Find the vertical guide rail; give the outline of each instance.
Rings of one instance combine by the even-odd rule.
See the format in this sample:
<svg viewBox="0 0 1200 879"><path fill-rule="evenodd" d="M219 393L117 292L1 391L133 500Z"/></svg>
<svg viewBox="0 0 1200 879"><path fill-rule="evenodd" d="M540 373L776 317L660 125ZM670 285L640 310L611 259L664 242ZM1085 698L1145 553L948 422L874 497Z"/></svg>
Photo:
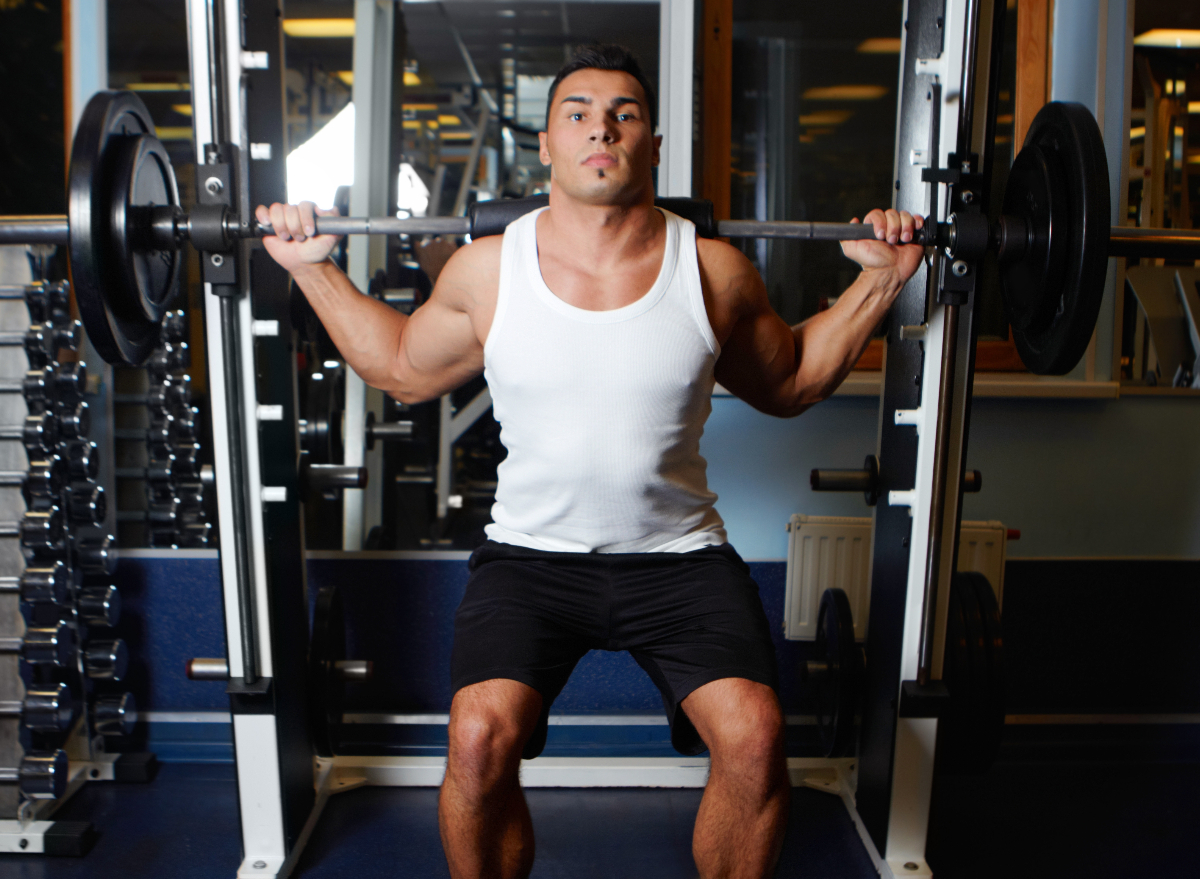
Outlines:
<svg viewBox="0 0 1200 879"><path fill-rule="evenodd" d="M254 685L258 679L258 653L256 631L255 595L250 567L250 551L246 541L249 531L246 493L247 479L244 444L242 438L245 431L242 415L241 373L237 342L239 337L238 302L234 296L219 296L221 332L223 339L221 363L226 382L225 409L229 441L227 459L232 487L230 494L233 524L232 531L237 579L239 626L242 645L242 677L246 685Z"/></svg>

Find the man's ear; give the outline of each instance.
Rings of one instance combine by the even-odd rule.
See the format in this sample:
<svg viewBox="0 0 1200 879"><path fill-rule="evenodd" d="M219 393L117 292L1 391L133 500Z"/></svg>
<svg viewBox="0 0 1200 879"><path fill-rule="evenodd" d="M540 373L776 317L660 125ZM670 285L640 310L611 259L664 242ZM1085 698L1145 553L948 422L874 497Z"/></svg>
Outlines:
<svg viewBox="0 0 1200 879"><path fill-rule="evenodd" d="M654 136L652 142L653 146L652 153L652 167L657 167L660 163L660 153L663 136L660 134Z"/></svg>
<svg viewBox="0 0 1200 879"><path fill-rule="evenodd" d="M548 150L548 137L547 132L538 132L539 146L539 158L542 165L547 166L551 165L551 159Z"/></svg>

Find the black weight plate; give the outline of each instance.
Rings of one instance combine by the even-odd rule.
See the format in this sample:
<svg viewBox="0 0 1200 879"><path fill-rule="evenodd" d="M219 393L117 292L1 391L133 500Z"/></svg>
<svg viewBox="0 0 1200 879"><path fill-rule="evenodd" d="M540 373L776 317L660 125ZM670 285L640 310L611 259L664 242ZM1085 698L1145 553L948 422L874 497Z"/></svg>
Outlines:
<svg viewBox="0 0 1200 879"><path fill-rule="evenodd" d="M827 664L828 674L816 684L817 723L823 754L829 758L853 755L855 719L862 678L861 652L855 642L851 609L847 594L842 589L827 589L822 596L818 612L816 650L818 659Z"/></svg>
<svg viewBox="0 0 1200 879"><path fill-rule="evenodd" d="M994 761L1000 747L1005 719L1005 685L1003 655L1003 633L1000 612L993 587L984 574L974 572L971 577L979 607L983 633L983 651L987 663L985 687L980 691L979 715L981 724L977 746L978 768L982 771L986 770Z"/></svg>
<svg viewBox="0 0 1200 879"><path fill-rule="evenodd" d="M1070 371L1082 357L1093 333L1101 302L1107 268L1110 207L1108 167L1102 136L1092 114L1082 104L1054 102L1045 105L1035 117L1006 184L1003 213L1024 219L1030 231L1028 248L1020 259L1003 261L1000 268L1004 298L1017 349L1025 365L1035 374L1060 375Z"/></svg>
<svg viewBox="0 0 1200 879"><path fill-rule="evenodd" d="M157 325L161 324L176 290L183 257L177 248L157 249L149 239L151 208L179 204L177 185L166 149L156 137L144 135L120 142L113 181L110 233L114 261L121 270L124 289L137 293L132 303L124 299L117 303L132 321L141 317Z"/></svg>
<svg viewBox="0 0 1200 879"><path fill-rule="evenodd" d="M326 757L334 756L337 740L337 730L341 723L343 707L344 683L338 673L335 664L346 657L346 644L344 608L340 592L336 586L324 586L318 593L315 604L309 659L310 701L310 724L314 745L319 755Z"/></svg>
<svg viewBox="0 0 1200 879"><path fill-rule="evenodd" d="M962 590L952 583L948 604L948 616L942 679L950 695L950 704L939 720L936 747L936 765L940 771L959 772L964 764L964 741L969 734L965 729L969 725L966 695L971 687L971 654L963 611Z"/></svg>
<svg viewBox="0 0 1200 879"><path fill-rule="evenodd" d="M112 227L114 186L123 145L144 135L154 136L154 123L145 105L133 92L101 91L92 97L82 113L72 147L68 186L69 246L71 274L81 319L94 348L109 363L140 365L158 342L159 324L146 318L137 302L138 293L126 286L120 254L113 252Z"/></svg>

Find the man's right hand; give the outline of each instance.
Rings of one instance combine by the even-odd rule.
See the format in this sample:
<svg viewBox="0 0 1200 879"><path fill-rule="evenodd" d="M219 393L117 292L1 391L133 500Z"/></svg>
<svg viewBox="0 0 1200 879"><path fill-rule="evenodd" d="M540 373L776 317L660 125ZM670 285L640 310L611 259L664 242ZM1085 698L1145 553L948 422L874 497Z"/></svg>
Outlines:
<svg viewBox="0 0 1200 879"><path fill-rule="evenodd" d="M305 266L324 262L336 246L340 235L315 235L315 216L339 216L337 209L319 209L310 201L305 201L297 205L275 203L268 208L261 205L256 208L255 216L260 223L271 224L276 234L263 237L263 245L272 258L287 271L292 272Z"/></svg>

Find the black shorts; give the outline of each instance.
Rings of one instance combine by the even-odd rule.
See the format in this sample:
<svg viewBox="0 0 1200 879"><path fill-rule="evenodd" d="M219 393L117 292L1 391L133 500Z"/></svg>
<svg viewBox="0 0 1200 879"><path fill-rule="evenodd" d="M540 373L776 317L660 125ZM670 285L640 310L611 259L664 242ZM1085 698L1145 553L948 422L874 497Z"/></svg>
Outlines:
<svg viewBox="0 0 1200 879"><path fill-rule="evenodd" d="M679 702L705 683L728 677L746 678L777 689L776 659L758 589L742 559L729 544L686 553L642 553L612 554L547 552L489 541L472 554L465 595L457 610L451 666L452 690L496 678L520 681L536 689L543 698L541 719L522 752L526 760L539 755L546 742L548 712L578 661L590 650L627 650L660 690L670 727L672 745L684 755L700 754L706 748Z"/></svg>

